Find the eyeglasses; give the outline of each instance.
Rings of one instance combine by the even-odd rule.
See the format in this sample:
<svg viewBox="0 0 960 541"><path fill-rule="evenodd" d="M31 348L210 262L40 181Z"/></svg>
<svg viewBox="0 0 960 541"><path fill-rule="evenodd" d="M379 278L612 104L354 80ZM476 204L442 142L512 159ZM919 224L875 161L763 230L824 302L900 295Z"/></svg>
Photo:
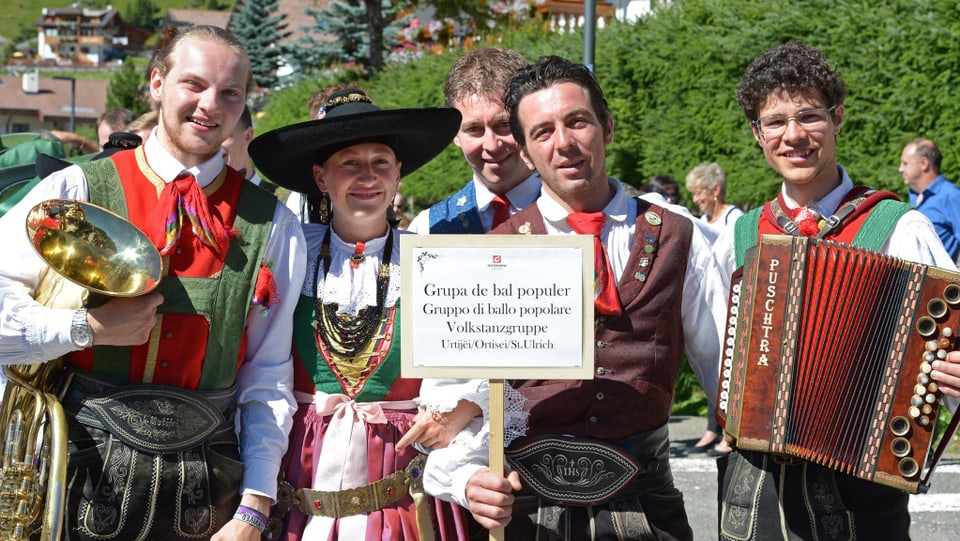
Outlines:
<svg viewBox="0 0 960 541"><path fill-rule="evenodd" d="M784 135L790 120L795 120L800 127L807 131L818 131L824 128L837 106L826 108L812 108L799 111L794 115L773 114L761 117L752 123L762 137L778 137Z"/></svg>

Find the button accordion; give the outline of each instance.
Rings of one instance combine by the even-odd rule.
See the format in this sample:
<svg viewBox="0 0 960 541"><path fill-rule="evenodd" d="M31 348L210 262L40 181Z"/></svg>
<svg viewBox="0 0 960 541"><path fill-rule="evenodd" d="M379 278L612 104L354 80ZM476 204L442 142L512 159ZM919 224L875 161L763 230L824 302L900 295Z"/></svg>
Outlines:
<svg viewBox="0 0 960 541"><path fill-rule="evenodd" d="M927 476L922 479L942 396L931 376L931 363L957 347L956 333L960 327L960 274L832 242L802 237L763 235L758 245L747 251L743 267L733 274L716 415L738 448L814 462L850 475L915 493L925 492L936 458L926 465Z"/></svg>

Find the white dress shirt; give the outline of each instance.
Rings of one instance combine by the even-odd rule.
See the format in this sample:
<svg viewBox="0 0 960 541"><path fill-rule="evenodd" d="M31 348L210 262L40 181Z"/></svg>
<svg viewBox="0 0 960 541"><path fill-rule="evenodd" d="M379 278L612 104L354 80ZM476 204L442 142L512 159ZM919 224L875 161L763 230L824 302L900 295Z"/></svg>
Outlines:
<svg viewBox="0 0 960 541"><path fill-rule="evenodd" d="M277 476L281 459L286 449L295 404L292 391L292 315L298 299L306 268L305 242L298 219L279 202L274 212L273 224L263 259L273 262L273 270L280 301L265 312L258 306L251 307L247 315L245 359L238 372L238 407L237 424L244 470L243 492L275 497ZM87 182L81 168L75 165L52 174L43 180L0 220L0 238L4 239L4 256L0 264L0 364L40 363L54 359L77 349L69 337L73 310L48 308L32 300L41 272L46 266L33 249L24 230L27 212L41 201L56 198L88 200ZM143 147L149 167L167 183L184 171L193 174L202 187L209 186L225 165L219 151L209 160L195 167L186 168L164 148L157 137L149 137Z"/></svg>

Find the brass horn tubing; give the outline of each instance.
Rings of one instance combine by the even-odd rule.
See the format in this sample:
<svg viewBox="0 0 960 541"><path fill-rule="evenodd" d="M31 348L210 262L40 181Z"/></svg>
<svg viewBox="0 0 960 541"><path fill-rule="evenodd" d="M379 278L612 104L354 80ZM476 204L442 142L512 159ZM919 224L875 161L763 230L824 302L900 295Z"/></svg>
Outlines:
<svg viewBox="0 0 960 541"><path fill-rule="evenodd" d="M13 516L1 533L8 538L16 539L23 538L31 531L41 530L40 520L43 502L30 496L33 491L33 485L24 488L24 482L33 483L43 479L34 464L34 452L36 448L36 431L29 423L30 414L28 410L38 411L42 417L46 409L43 395L30 385L22 385L23 381L16 371L4 370L8 375L14 374L7 384L4 394L4 403L0 415L3 423L0 427L4 431L4 462L3 475L4 481L15 484L16 507L12 509ZM16 413L19 413L22 422L15 440L11 440L10 433ZM21 494L25 489L27 493Z"/></svg>
<svg viewBox="0 0 960 541"><path fill-rule="evenodd" d="M44 399L50 420L48 431L50 435L50 456L49 473L47 478L46 497L43 514L41 541L58 541L62 537L66 496L67 458L67 436L68 432L66 416L59 400L53 395L49 393L44 393Z"/></svg>
<svg viewBox="0 0 960 541"><path fill-rule="evenodd" d="M29 425L25 425L27 429L25 440L27 442L35 442L39 433L41 422L48 408L47 407L44 393L20 377L20 373L13 370L7 370L5 366L4 372L8 379L7 385L13 384L19 387L21 391L32 395L34 406L33 410L32 421ZM24 463L33 463L33 449L28 446L23 449L23 455L21 459Z"/></svg>
<svg viewBox="0 0 960 541"><path fill-rule="evenodd" d="M162 257L147 236L128 220L108 209L89 202L70 199L48 199L37 204L28 212L25 225L29 242L40 258L54 274L91 293L98 293L110 297L132 297L145 294L157 287L162 276ZM96 262L91 269L87 260ZM39 294L35 298L46 305ZM40 285L39 292L48 290Z"/></svg>

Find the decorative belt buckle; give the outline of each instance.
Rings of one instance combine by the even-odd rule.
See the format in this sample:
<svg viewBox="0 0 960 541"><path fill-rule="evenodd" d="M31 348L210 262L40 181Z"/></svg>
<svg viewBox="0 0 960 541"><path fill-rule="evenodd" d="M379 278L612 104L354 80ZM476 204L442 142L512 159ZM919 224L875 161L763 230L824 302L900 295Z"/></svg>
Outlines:
<svg viewBox="0 0 960 541"><path fill-rule="evenodd" d="M577 505L591 505L605 502L613 497L638 476L640 468L636 460L627 455L623 451L604 442L594 440L553 436L539 436L524 441L505 451L505 455L511 467L518 472L527 485L543 498L563 503Z"/></svg>
<svg viewBox="0 0 960 541"><path fill-rule="evenodd" d="M423 492L423 468L425 464L425 455L417 455L404 470L399 470L376 482L352 488L335 491L325 491L302 488L294 491L293 504L303 513L307 515L337 518L376 511L398 502L409 493Z"/></svg>

